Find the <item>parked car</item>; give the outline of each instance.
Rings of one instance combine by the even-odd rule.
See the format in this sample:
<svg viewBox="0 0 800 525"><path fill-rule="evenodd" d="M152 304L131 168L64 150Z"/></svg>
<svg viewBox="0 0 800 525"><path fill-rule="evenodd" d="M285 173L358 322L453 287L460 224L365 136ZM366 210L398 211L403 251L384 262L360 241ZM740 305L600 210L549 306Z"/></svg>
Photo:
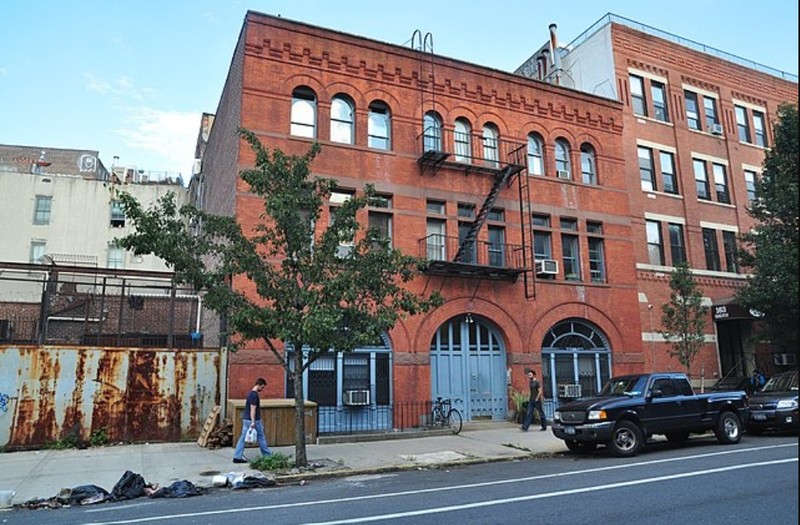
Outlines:
<svg viewBox="0 0 800 525"><path fill-rule="evenodd" d="M552 428L554 435L563 440L570 451L578 453L593 451L600 443L606 445L614 457L636 456L650 435L663 434L672 443L684 443L692 433L703 433L712 429L719 442L726 444L739 443L748 412L745 392L741 391L695 394L685 373L665 372L650 374L637 374L611 378L604 386L598 397L562 404L555 413Z"/></svg>
<svg viewBox="0 0 800 525"><path fill-rule="evenodd" d="M798 371L794 370L777 374L766 383L762 390L754 394L749 399L750 417L745 429L749 434L758 435L769 429L800 429L800 423L798 417Z"/></svg>

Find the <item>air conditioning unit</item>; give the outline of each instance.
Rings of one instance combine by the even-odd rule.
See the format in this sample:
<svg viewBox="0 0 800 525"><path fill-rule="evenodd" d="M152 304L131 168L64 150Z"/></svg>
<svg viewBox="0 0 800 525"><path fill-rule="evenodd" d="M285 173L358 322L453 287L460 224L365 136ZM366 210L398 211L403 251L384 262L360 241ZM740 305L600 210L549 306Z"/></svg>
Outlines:
<svg viewBox="0 0 800 525"><path fill-rule="evenodd" d="M546 259L541 260L535 260L535 270L537 275L558 275L558 261L554 260Z"/></svg>
<svg viewBox="0 0 800 525"><path fill-rule="evenodd" d="M348 390L343 392L343 401L344 405L353 406L360 406L369 405L370 401L370 390Z"/></svg>
<svg viewBox="0 0 800 525"><path fill-rule="evenodd" d="M558 397L563 398L577 398L581 397L581 384L558 384Z"/></svg>
<svg viewBox="0 0 800 525"><path fill-rule="evenodd" d="M773 355L773 361L775 365L780 366L793 366L797 365L797 358L796 354L792 353L777 353Z"/></svg>
<svg viewBox="0 0 800 525"><path fill-rule="evenodd" d="M202 160L198 158L194 160L194 162L192 172L193 175L197 175L197 174L201 173L202 165Z"/></svg>
<svg viewBox="0 0 800 525"><path fill-rule="evenodd" d="M721 124L715 123L710 126L710 132L715 135L722 135L723 133L723 128Z"/></svg>
<svg viewBox="0 0 800 525"><path fill-rule="evenodd" d="M571 179L571 175L569 171L567 170L557 170L557 177L560 179L566 180L570 180Z"/></svg>

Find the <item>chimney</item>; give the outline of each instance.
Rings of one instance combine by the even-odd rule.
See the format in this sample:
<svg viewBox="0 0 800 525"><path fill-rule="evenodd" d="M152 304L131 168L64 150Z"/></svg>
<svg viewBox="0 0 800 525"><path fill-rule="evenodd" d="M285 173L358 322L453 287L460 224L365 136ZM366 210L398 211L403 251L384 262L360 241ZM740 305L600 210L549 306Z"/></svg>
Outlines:
<svg viewBox="0 0 800 525"><path fill-rule="evenodd" d="M557 33L556 35L557 25L553 23L549 25L551 62L553 67L554 77L553 76L555 85L560 85L561 69L561 61L560 54L558 50Z"/></svg>

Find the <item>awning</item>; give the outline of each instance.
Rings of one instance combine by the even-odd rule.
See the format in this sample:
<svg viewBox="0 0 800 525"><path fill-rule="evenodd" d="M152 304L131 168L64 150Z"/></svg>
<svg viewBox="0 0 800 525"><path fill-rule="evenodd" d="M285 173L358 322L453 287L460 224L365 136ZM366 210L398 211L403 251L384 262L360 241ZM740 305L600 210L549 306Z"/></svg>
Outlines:
<svg viewBox="0 0 800 525"><path fill-rule="evenodd" d="M730 298L722 299L716 302L712 306L712 313L714 322L737 320L755 320L763 317L763 313L753 309L748 310L736 302L735 298Z"/></svg>

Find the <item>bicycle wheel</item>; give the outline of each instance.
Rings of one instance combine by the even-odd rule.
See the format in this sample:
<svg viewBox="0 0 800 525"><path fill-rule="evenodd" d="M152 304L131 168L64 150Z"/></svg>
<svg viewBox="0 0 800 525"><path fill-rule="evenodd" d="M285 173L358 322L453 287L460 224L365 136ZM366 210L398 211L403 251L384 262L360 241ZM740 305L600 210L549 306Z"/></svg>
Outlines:
<svg viewBox="0 0 800 525"><path fill-rule="evenodd" d="M459 411L455 409L451 409L447 415L447 419L448 425L454 434L458 434L462 429L463 424L461 415Z"/></svg>

